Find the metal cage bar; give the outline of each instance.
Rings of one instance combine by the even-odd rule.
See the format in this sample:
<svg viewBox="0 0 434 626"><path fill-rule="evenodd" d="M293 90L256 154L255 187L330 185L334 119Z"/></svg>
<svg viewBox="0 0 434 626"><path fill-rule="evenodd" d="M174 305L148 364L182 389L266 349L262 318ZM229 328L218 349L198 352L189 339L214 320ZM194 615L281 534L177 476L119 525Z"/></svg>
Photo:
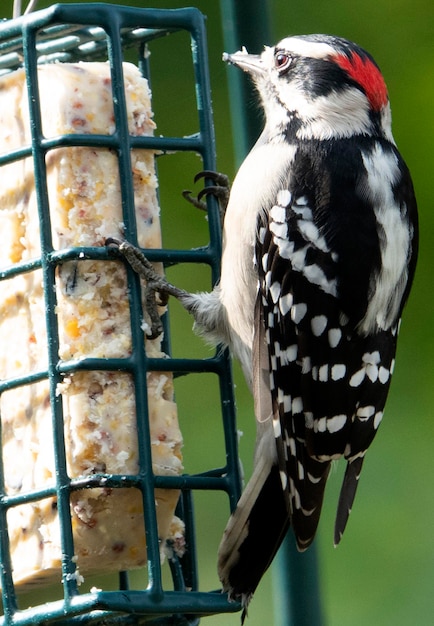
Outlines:
<svg viewBox="0 0 434 626"><path fill-rule="evenodd" d="M227 493L232 509L240 494L240 484L232 377L228 353L219 351L208 359L157 359L147 357L141 325L141 304L140 283L132 271L127 267L130 295L130 311L133 348L131 356L120 359L93 359L62 361L58 357L59 342L56 314L55 273L57 267L68 260L95 259L106 261L117 258L116 251L103 248L81 247L58 250L53 248L47 190L45 156L54 148L79 145L111 148L118 156L123 212L127 239L137 243L129 150L136 148L170 151L190 151L201 154L204 169L215 169L215 146L203 15L197 9L153 10L100 4L60 5L0 24L0 73L6 73L23 66L25 70L31 117L32 145L0 157L0 166L31 155L33 159L41 235L41 256L35 260L4 268L0 272L0 280L41 269L43 274L49 354L47 369L0 382L0 393L41 380L49 380L55 450L56 486L12 496L5 491L2 462L0 466L0 570L4 612L0 625L49 624L137 624L148 623L197 624L199 616L239 610L239 605L228 602L224 594L199 591L193 508L193 490L218 490ZM227 463L224 467L210 469L201 474L175 477L154 475L152 469L146 387L135 383L135 393L139 447L139 473L135 476L103 474L71 479L67 473L61 397L55 391L66 374L81 370L123 370L131 373L136 381L143 380L148 371L173 371L175 376L193 372L214 374L218 376ZM130 590L126 572L119 575L119 590L80 593L75 579L74 546L70 515L70 495L74 490L102 486L115 487L136 487L142 492L148 555L148 586L140 591ZM143 56L146 46L155 39L182 30L190 34L199 130L189 137L131 137L128 132L122 70L123 50L135 48L141 56L138 63L143 72L149 71ZM111 72L116 130L113 135L69 135L47 139L43 136L37 73L37 64L59 61L94 60L108 58ZM19 610L12 574L6 512L13 506L57 495L61 531L64 599ZM166 590L162 582L154 494L156 487L182 489L179 511L185 522L189 549L187 556L170 563L174 590ZM221 249L220 218L217 203L209 198L209 244L197 250L163 249L146 251L149 258L167 265L179 263L204 263L211 267L213 283L218 279Z"/></svg>

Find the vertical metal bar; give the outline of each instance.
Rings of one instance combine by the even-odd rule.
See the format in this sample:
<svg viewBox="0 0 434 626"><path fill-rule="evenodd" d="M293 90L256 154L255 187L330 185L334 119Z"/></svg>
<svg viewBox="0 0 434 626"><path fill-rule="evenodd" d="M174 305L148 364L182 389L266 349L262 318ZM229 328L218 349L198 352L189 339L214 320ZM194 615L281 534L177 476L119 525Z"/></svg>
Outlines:
<svg viewBox="0 0 434 626"><path fill-rule="evenodd" d="M197 12L195 23L195 27L192 33L192 52L195 75L197 105L199 116L200 132L204 148L203 155L203 162L205 170L216 170L216 153L214 129L210 96L211 90L208 69L208 58L206 40L206 33L203 15ZM230 503L232 509L234 509L241 490L241 478L238 457L238 446L236 429L235 402L233 394L232 373L229 351L219 352L222 365L219 372L219 379L227 461ZM220 213L216 199L211 197L208 201L208 218L210 237L210 250L212 254L212 281L214 285L220 274L220 263L222 250Z"/></svg>
<svg viewBox="0 0 434 626"><path fill-rule="evenodd" d="M133 353L135 358L134 369L134 380L140 472L147 547L148 573L148 590L156 602L161 601L164 595L162 581L157 521L156 515L149 420L148 400L146 384L140 384L140 379L146 381L147 365L144 347L144 335L141 322L141 292L139 279L129 270L130 312ZM137 243L137 232L134 208L134 195L131 168L131 151L122 63L123 57L119 34L121 25L118 13L113 13L109 22L106 26L109 59L113 86L113 100L116 129L115 133L118 139L118 157L122 208L126 238Z"/></svg>
<svg viewBox="0 0 434 626"><path fill-rule="evenodd" d="M2 591L3 609L6 623L12 623L14 614L18 608L12 574L12 563L10 549L10 544L7 519L7 508L1 504L0 509L0 579ZM2 448L0 445L0 496L2 500L6 494ZM0 413L0 442L2 442L2 422Z"/></svg>
<svg viewBox="0 0 434 626"><path fill-rule="evenodd" d="M29 107L30 127L32 142L32 152L40 228L41 262L42 267L48 350L48 376L55 456L57 503L59 517L62 553L62 571L64 590L65 606L69 605L71 598L77 594L77 581L74 575L76 566L73 560L74 548L70 512L70 481L67 473L64 435L62 398L58 393L58 386L61 381L61 376L58 370L59 352L59 342L56 309L55 276L55 265L51 261L51 254L53 250L49 202L48 201L47 176L45 153L41 144L43 138L37 69L36 40L37 30L30 25L23 29L23 46Z"/></svg>
<svg viewBox="0 0 434 626"><path fill-rule="evenodd" d="M192 14L193 27L191 31L191 45L196 94L196 102L199 118L199 123L201 142L203 147L202 154L204 170L216 170L216 150L212 110L210 82L208 68L208 61L207 44L204 17L200 12ZM210 247L213 259L211 267L213 284L218 280L220 273L221 245L221 231L220 216L217 201L210 197L208 216L210 239Z"/></svg>
<svg viewBox="0 0 434 626"><path fill-rule="evenodd" d="M291 529L275 559L273 566L273 573L275 626L319 626L323 623L318 575L318 557L315 543L303 554L298 553ZM271 43L271 17L268 0L220 0L223 25L224 44L227 52L232 52L240 49L244 44L250 53L259 53L263 46ZM260 134L261 122L254 109L248 105L252 98L252 87L244 72L228 69L228 79L236 164L240 164Z"/></svg>

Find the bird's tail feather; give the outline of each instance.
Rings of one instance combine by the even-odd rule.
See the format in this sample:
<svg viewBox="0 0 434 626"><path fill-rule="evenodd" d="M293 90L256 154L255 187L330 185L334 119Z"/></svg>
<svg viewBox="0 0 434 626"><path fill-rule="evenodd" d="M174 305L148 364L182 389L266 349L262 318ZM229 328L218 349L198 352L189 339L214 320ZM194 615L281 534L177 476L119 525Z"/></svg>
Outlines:
<svg viewBox="0 0 434 626"><path fill-rule="evenodd" d="M345 473L343 483L341 488L335 524L334 539L335 547L339 544L345 529L349 517L356 493L358 482L362 468L364 457L358 457L348 462Z"/></svg>
<svg viewBox="0 0 434 626"><path fill-rule="evenodd" d="M248 603L260 580L272 561L289 527L289 516L277 465L265 467L265 462L257 464L253 474L243 493L236 509L230 518L226 528L219 548L218 569L221 582L230 599L240 600L246 610Z"/></svg>

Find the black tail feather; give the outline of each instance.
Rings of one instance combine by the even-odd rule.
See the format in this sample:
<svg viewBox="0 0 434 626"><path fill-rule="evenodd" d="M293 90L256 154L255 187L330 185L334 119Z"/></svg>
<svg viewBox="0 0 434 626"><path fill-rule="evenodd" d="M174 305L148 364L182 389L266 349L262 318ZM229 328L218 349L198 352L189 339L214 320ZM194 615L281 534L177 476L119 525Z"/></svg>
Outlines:
<svg viewBox="0 0 434 626"><path fill-rule="evenodd" d="M249 483L236 510L230 519L219 550L219 574L224 589L232 599L241 600L244 608L243 616L244 620L248 603L263 575L270 565L284 537L289 526L289 517L280 479L278 467L273 465L259 490L250 490L255 497L248 501Z"/></svg>
<svg viewBox="0 0 434 626"><path fill-rule="evenodd" d="M348 462L345 473L339 499L335 524L334 539L335 547L339 544L345 529L352 507L356 493L358 482L362 468L364 457L358 457L353 460Z"/></svg>

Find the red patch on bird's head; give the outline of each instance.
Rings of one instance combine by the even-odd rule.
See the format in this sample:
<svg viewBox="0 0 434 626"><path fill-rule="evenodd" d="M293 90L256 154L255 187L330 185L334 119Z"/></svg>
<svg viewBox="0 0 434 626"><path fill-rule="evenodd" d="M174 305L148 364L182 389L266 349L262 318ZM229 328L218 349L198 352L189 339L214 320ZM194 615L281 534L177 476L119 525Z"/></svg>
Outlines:
<svg viewBox="0 0 434 626"><path fill-rule="evenodd" d="M363 57L356 53L351 52L349 56L342 54L336 55L333 59L350 77L362 87L368 99L373 110L378 111L387 104L388 100L387 88L383 77L379 69L373 61L368 57Z"/></svg>

